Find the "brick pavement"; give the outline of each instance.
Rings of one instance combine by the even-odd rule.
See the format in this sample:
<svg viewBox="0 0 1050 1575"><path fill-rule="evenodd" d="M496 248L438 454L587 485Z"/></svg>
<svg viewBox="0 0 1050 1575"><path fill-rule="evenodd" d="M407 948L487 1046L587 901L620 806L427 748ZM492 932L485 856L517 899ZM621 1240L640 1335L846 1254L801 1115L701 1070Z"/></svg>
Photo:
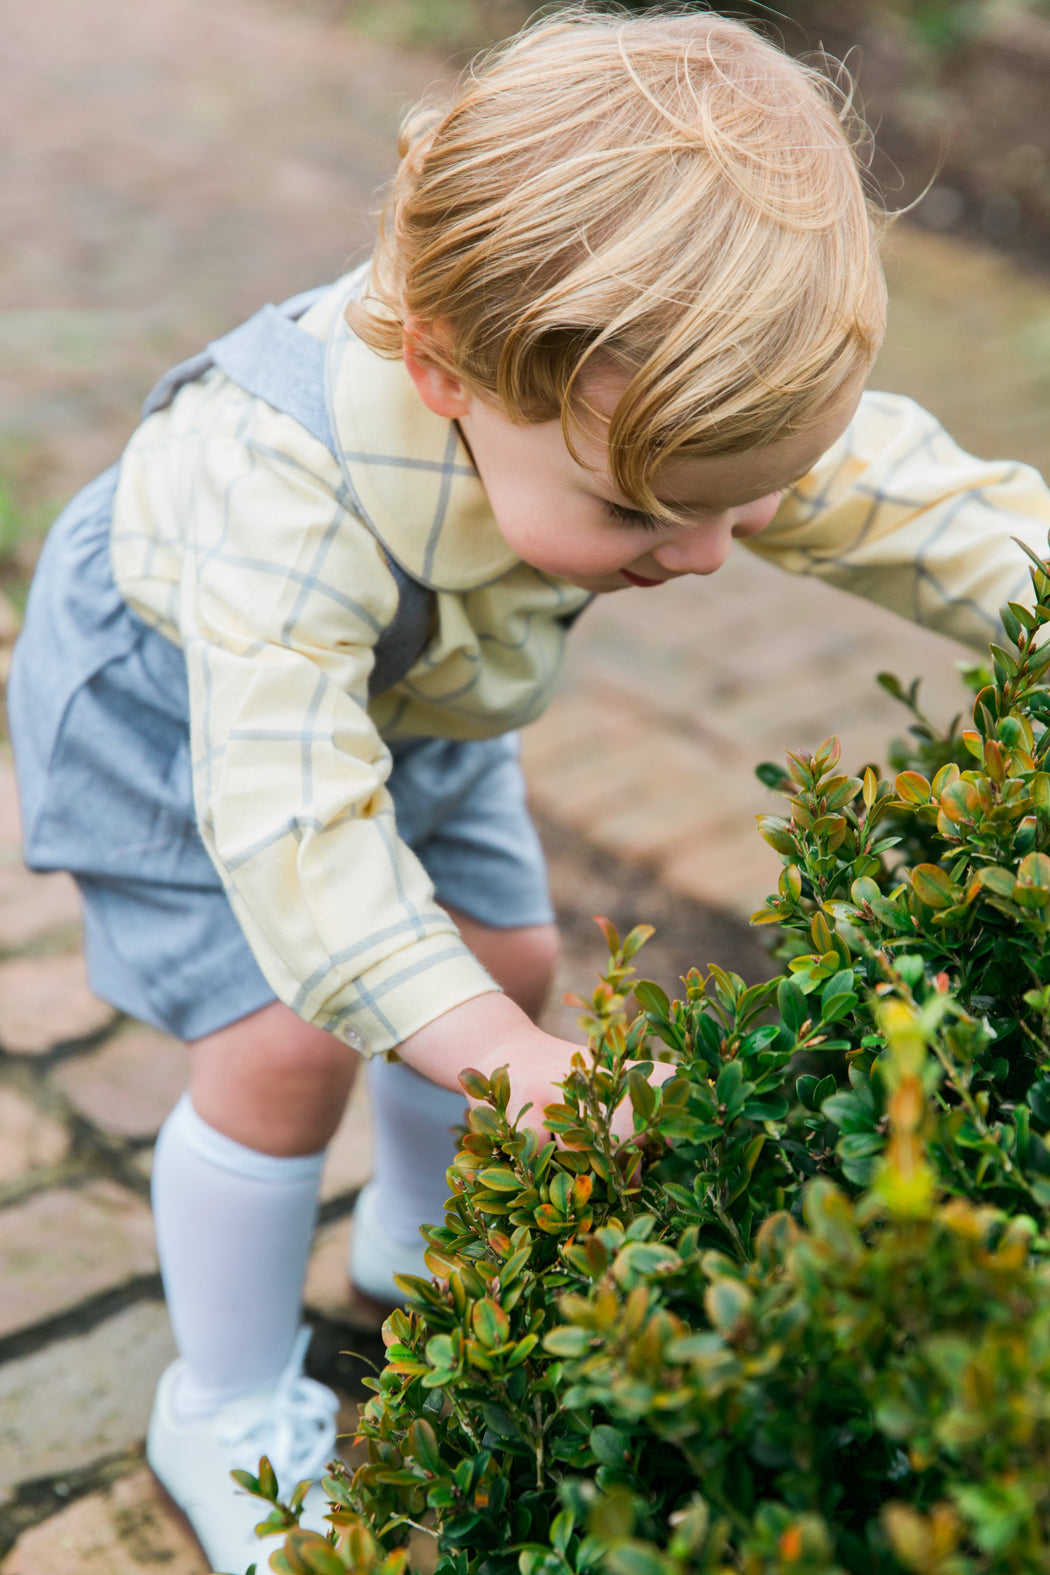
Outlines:
<svg viewBox="0 0 1050 1575"><path fill-rule="evenodd" d="M122 1019L90 993L84 980L75 893L66 876L31 876L21 864L10 758L0 758L0 890L11 897L0 932L0 1304L0 1557L5 1575L61 1575L74 1569L117 1575L147 1569L201 1575L205 1564L184 1528L170 1515L142 1465L142 1439L155 1381L174 1351L161 1297L148 1201L149 1157L157 1130L185 1083L187 1051L165 1035ZM353 1099L328 1156L322 1187L322 1224L308 1292L308 1309L323 1320L343 1311L346 1216L371 1164L364 1087ZM18 913L25 915L25 933L18 935Z"/></svg>
<svg viewBox="0 0 1050 1575"><path fill-rule="evenodd" d="M885 760L887 742L910 718L874 681L875 672L888 667L906 680L923 674L922 700L931 717L947 719L965 702L954 661L970 654L888 613L811 580L790 579L740 550L712 581L680 581L656 590L633 590L602 600L586 612L573 636L561 695L550 712L524 734L524 756L534 802L541 811L610 853L647 863L670 890L746 919L775 887L780 863L755 832L754 815L775 810L778 801L755 779L754 766L761 760L782 761L785 748L813 748L832 732L840 735L846 765Z"/></svg>

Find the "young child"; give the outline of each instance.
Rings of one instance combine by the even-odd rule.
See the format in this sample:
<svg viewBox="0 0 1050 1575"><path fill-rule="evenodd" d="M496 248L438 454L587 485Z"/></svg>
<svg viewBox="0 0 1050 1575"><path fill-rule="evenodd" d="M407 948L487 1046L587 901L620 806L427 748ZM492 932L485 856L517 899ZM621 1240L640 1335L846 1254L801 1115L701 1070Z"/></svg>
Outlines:
<svg viewBox="0 0 1050 1575"><path fill-rule="evenodd" d="M269 1453L285 1486L319 1474L333 1447L333 1396L301 1374L300 1299L324 1148L339 1121L359 1056L370 1056L376 1170L354 1213L351 1280L390 1305L395 1271L424 1272L418 1225L441 1218L461 1068L509 1065L516 1103L547 1103L575 1048L537 1027L557 949L541 854L525 808L514 730L540 713L556 686L567 627L592 596L718 570L734 538L792 571L818 574L982 649L1005 599L1025 595L1026 564L1012 536L1044 549L1050 494L1030 469L973 461L910 401L860 392L882 337L881 211L866 197L848 108L836 88L738 23L699 13L626 17L584 7L527 30L467 76L450 108L409 120L385 233L372 264L324 290L262 313L160 384L120 463L77 497L51 532L32 591L9 691L30 865L77 875L92 985L106 1000L192 1043L190 1088L159 1136L153 1182L160 1259L180 1360L163 1376L150 1426L148 1459L219 1569L239 1571L268 1552L250 1534L259 1506L235 1492L227 1472Z"/></svg>

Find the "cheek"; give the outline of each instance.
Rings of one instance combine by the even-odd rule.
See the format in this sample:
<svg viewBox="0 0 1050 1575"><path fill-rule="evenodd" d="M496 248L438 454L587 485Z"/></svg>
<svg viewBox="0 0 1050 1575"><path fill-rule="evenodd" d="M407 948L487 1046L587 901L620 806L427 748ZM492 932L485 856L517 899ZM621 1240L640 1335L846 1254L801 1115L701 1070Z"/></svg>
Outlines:
<svg viewBox="0 0 1050 1575"><path fill-rule="evenodd" d="M739 539L759 534L771 523L779 507L784 493L778 492L759 500L744 511L732 529L733 536Z"/></svg>
<svg viewBox="0 0 1050 1575"><path fill-rule="evenodd" d="M548 491L541 486L532 486L525 489L505 489L501 498L490 498L501 533L508 544L524 561L546 572L567 577L604 574L644 552L644 546L628 546L617 538L620 533L605 520L593 520L589 509L576 507L575 501L557 490Z"/></svg>

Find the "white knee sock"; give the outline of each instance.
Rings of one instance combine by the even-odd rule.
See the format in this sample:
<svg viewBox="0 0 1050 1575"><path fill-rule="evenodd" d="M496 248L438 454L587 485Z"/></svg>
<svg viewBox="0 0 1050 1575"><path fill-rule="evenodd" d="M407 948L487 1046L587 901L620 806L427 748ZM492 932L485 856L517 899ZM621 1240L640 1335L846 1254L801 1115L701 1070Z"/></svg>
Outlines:
<svg viewBox="0 0 1050 1575"><path fill-rule="evenodd" d="M449 1128L463 1122L467 1096L445 1090L425 1079L402 1062L389 1063L377 1057L367 1064L373 1128L373 1182L376 1214L388 1234L396 1242L421 1248L419 1225L443 1223L444 1203L450 1192L444 1177L457 1149Z"/></svg>
<svg viewBox="0 0 1050 1575"><path fill-rule="evenodd" d="M200 1119L186 1094L168 1117L157 1140L152 1179L153 1207L161 1270L176 1343L186 1362L176 1397L180 1421L202 1420L239 1394L277 1382L289 1358L300 1322L301 1294L316 1213L323 1154L286 1158L257 1153L223 1135Z"/></svg>

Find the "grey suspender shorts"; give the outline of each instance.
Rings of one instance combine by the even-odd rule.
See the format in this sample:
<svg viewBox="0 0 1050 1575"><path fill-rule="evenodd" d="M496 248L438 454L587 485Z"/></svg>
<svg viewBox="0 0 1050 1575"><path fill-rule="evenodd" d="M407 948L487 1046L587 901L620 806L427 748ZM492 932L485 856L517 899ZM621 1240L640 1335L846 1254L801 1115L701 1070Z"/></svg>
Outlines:
<svg viewBox="0 0 1050 1575"><path fill-rule="evenodd" d="M42 551L16 648L8 690L8 708L23 817L26 862L33 870L70 870L82 897L85 952L92 989L119 1009L188 1041L215 1032L275 999L243 936L197 828L192 798L186 669L182 651L129 610L114 582L108 548L117 465L79 492L55 522ZM390 784L401 839L414 849L435 884L437 899L496 929L546 923L553 919L542 852L527 811L516 734L479 742L421 739L395 743ZM329 448L333 442L311 369L321 345L293 324L314 298L312 294L269 308L160 381L144 410L162 409L182 384L216 364L236 381L317 433L322 420ZM431 595L397 569L402 606L377 661L372 693L391 687L409 669L425 642ZM343 871L349 904L354 898L353 871Z"/></svg>

